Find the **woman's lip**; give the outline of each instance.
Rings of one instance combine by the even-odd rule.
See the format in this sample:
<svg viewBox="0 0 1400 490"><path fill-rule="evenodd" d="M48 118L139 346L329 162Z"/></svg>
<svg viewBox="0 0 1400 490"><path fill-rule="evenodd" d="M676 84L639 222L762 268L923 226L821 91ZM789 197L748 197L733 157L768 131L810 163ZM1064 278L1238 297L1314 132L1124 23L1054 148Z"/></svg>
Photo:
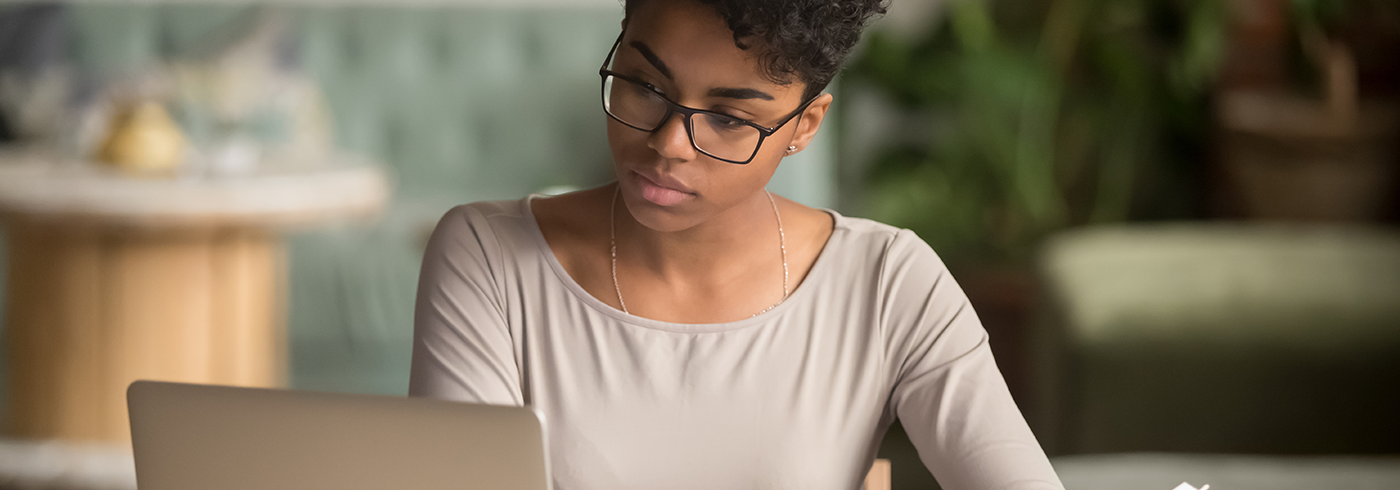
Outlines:
<svg viewBox="0 0 1400 490"><path fill-rule="evenodd" d="M640 173L634 172L638 184L640 188L642 197L648 201L661 206L674 206L695 196L691 193L685 192L672 188L659 185L650 179Z"/></svg>
<svg viewBox="0 0 1400 490"><path fill-rule="evenodd" d="M686 194L696 194L688 188L677 183L669 182L670 179L666 179L661 177L652 177L634 170L633 173L645 180L648 183L654 186Z"/></svg>

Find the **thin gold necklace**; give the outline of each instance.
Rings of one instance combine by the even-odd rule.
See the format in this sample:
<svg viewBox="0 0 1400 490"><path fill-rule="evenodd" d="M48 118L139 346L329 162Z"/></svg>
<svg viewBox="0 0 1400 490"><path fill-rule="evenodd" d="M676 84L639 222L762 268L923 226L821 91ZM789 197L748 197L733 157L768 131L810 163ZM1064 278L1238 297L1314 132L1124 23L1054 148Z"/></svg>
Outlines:
<svg viewBox="0 0 1400 490"><path fill-rule="evenodd" d="M755 317L773 309L784 302L790 295L788 284L789 274L785 245L785 235L780 214L771 193L765 190L766 195L773 209L778 226L783 269L783 296L778 302L751 316ZM615 230L615 210L617 198L620 193L620 184L616 189L610 207L610 240L611 270L612 280L622 312L630 314L623 299L617 277L617 269L616 264L617 260Z"/></svg>

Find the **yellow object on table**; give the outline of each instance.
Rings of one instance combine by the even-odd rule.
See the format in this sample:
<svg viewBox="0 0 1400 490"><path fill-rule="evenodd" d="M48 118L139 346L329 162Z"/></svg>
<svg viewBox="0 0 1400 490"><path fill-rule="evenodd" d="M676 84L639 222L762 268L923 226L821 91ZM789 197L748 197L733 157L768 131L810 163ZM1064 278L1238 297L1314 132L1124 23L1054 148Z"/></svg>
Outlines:
<svg viewBox="0 0 1400 490"><path fill-rule="evenodd" d="M98 160L128 171L139 172L166 171L176 169L184 161L185 140L180 130L162 106L154 102L144 101L124 108L118 112L99 151Z"/></svg>

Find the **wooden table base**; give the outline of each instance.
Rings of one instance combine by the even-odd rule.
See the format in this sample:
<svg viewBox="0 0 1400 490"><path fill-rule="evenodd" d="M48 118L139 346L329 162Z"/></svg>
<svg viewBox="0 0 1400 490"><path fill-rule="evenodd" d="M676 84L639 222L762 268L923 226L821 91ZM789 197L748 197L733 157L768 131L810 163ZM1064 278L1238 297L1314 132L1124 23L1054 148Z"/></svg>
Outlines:
<svg viewBox="0 0 1400 490"><path fill-rule="evenodd" d="M5 328L10 378L7 432L12 437L119 442L130 441L124 390L132 380L146 379L253 386L277 386L283 384L286 353L282 319L285 268L283 247L273 234L245 229L186 229L159 231L124 228L70 228L52 224L11 222L7 230L9 275Z"/></svg>

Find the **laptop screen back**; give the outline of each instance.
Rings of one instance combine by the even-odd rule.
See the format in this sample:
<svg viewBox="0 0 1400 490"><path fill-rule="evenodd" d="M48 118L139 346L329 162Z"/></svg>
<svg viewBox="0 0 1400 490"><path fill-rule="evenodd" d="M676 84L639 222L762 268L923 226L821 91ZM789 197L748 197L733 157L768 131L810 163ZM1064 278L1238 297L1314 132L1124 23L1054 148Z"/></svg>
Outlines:
<svg viewBox="0 0 1400 490"><path fill-rule="evenodd" d="M466 489L549 490L541 421L529 408L474 405L436 400L137 381L127 389L138 486L141 490L244 490L319 489L356 490L404 489L427 490Z"/></svg>

